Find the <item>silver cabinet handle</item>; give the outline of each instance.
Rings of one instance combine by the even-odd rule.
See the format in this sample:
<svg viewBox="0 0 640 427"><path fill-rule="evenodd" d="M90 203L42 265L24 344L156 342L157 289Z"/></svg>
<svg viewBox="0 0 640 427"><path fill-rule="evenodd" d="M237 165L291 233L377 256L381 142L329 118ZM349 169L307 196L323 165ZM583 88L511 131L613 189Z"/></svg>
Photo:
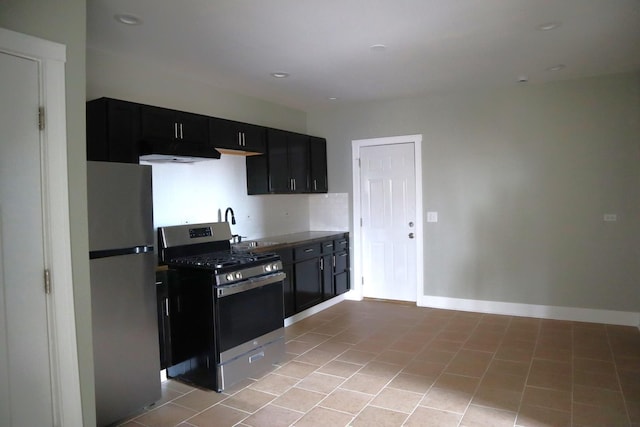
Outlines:
<svg viewBox="0 0 640 427"><path fill-rule="evenodd" d="M320 262L320 270L324 270L324 258L319 258Z"/></svg>
<svg viewBox="0 0 640 427"><path fill-rule="evenodd" d="M314 179L314 190L317 190L317 181L318 180Z"/></svg>
<svg viewBox="0 0 640 427"><path fill-rule="evenodd" d="M313 252L315 250L312 248L307 248L309 249L305 249L304 252L307 253Z"/></svg>
<svg viewBox="0 0 640 427"><path fill-rule="evenodd" d="M183 125L184 124L180 123L180 139L184 139L183 134Z"/></svg>
<svg viewBox="0 0 640 427"><path fill-rule="evenodd" d="M293 178L293 189L295 192L296 188L296 180L297 179Z"/></svg>
<svg viewBox="0 0 640 427"><path fill-rule="evenodd" d="M333 267L335 270L336 264L336 256L334 253L333 258Z"/></svg>
<svg viewBox="0 0 640 427"><path fill-rule="evenodd" d="M255 362L263 358L264 358L265 354L264 351L262 351L260 352L250 356L249 359L248 358L250 364Z"/></svg>
<svg viewBox="0 0 640 427"><path fill-rule="evenodd" d="M169 299L167 298L166 297L164 302L165 304L165 313L168 318L169 316Z"/></svg>
<svg viewBox="0 0 640 427"><path fill-rule="evenodd" d="M176 122L174 122L174 139L178 139L178 123Z"/></svg>
<svg viewBox="0 0 640 427"><path fill-rule="evenodd" d="M414 233L409 233L408 237L411 239L415 238L414 237Z"/></svg>
<svg viewBox="0 0 640 427"><path fill-rule="evenodd" d="M242 136L242 143L243 147L246 147L246 135L243 131Z"/></svg>

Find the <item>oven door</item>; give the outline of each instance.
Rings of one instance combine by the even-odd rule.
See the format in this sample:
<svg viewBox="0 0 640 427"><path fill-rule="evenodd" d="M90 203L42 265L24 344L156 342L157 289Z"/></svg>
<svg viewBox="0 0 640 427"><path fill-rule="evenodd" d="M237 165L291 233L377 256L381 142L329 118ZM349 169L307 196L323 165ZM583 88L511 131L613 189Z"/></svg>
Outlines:
<svg viewBox="0 0 640 427"><path fill-rule="evenodd" d="M235 285L216 288L215 306L216 328L219 353L223 353L231 349L284 327L283 284L285 273L279 272L241 282Z"/></svg>

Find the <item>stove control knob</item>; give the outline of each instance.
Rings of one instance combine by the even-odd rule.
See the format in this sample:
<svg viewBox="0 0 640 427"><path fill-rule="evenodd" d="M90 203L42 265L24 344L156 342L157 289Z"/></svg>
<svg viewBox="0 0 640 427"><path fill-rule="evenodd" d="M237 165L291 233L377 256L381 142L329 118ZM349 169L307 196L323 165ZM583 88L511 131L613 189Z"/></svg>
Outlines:
<svg viewBox="0 0 640 427"><path fill-rule="evenodd" d="M265 271L269 272L272 271L272 266L271 264L267 264L265 267Z"/></svg>
<svg viewBox="0 0 640 427"><path fill-rule="evenodd" d="M234 279L234 277L232 273L230 273L226 275L226 279L229 281L233 281Z"/></svg>
<svg viewBox="0 0 640 427"><path fill-rule="evenodd" d="M242 279L242 275L241 272L236 272L235 274L235 278L238 279Z"/></svg>

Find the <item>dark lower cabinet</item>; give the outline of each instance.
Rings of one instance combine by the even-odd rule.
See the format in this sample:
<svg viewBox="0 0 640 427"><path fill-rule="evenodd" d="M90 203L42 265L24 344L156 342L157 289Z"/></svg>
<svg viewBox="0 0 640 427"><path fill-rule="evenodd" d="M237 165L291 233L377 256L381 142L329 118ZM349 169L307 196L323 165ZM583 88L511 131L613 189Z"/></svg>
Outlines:
<svg viewBox="0 0 640 427"><path fill-rule="evenodd" d="M171 348L169 315L168 311L169 305L169 271L160 271L156 273L157 310L159 339L160 369L167 369L171 356L170 346Z"/></svg>
<svg viewBox="0 0 640 427"><path fill-rule="evenodd" d="M287 276L285 280L283 294L285 317L289 317L320 303L350 290L349 281L348 236L346 236L282 249L276 251L281 258L283 265L283 270Z"/></svg>

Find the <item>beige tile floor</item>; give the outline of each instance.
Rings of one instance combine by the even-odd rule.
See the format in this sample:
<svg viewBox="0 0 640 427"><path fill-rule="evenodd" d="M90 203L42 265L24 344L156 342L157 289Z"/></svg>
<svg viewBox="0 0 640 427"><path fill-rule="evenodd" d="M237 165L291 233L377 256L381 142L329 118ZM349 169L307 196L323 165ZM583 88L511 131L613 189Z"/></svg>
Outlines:
<svg viewBox="0 0 640 427"><path fill-rule="evenodd" d="M130 426L393 426L640 426L640 332L638 328L431 309L379 301L345 301L286 328L287 358L273 371L258 379L251 379L222 394L195 388L170 380L162 384L162 401L123 425Z"/></svg>

